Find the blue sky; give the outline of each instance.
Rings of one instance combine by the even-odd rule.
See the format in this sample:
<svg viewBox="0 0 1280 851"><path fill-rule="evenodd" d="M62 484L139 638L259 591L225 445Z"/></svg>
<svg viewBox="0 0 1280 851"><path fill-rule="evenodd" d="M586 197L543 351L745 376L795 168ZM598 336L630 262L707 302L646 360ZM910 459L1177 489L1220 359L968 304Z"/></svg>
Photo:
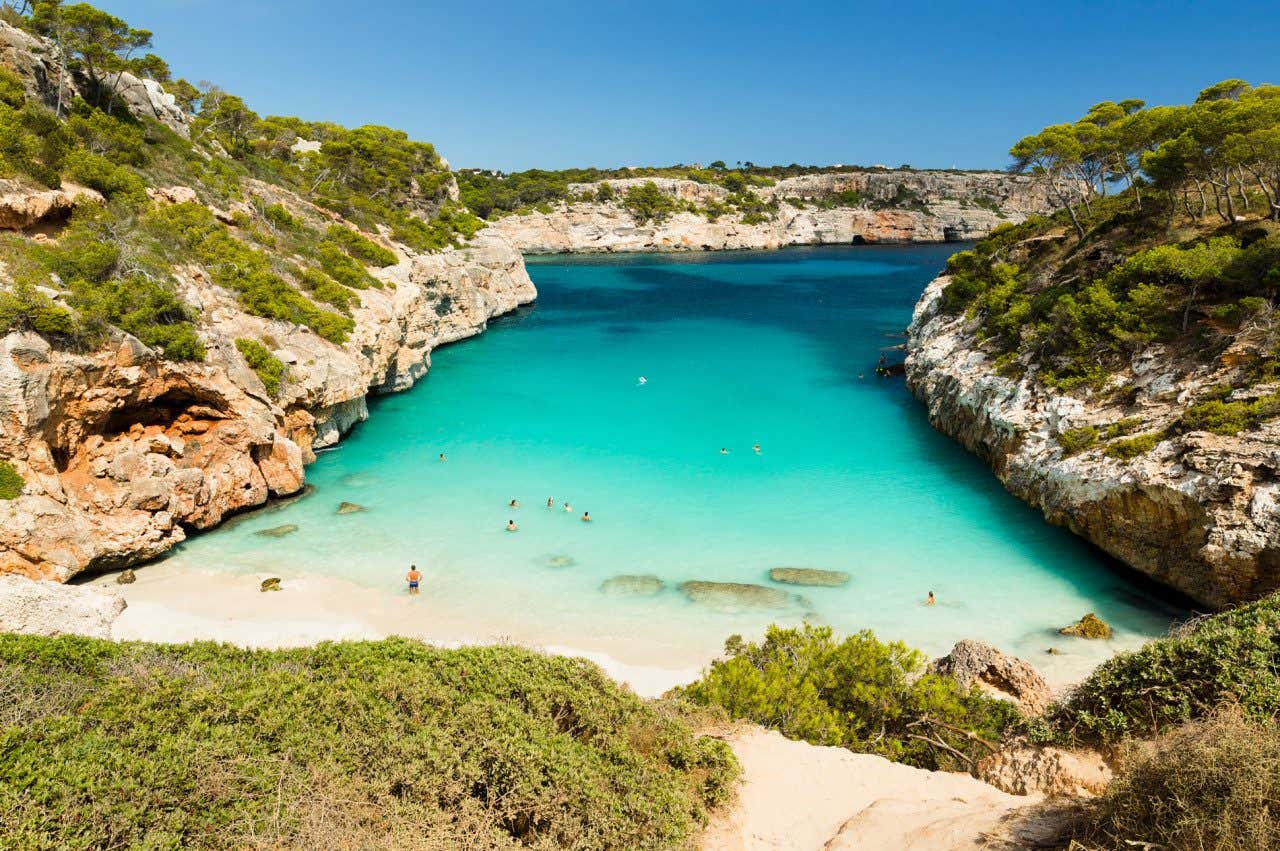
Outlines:
<svg viewBox="0 0 1280 851"><path fill-rule="evenodd" d="M559 0L469 3L260 0L99 0L98 5L155 34L156 51L167 58L178 76L214 82L243 97L261 114L291 114L349 124L383 123L435 144L453 165L522 169L710 162L910 164L923 167L1004 167L1011 143L1047 124L1076 117L1097 100L1139 97L1151 103L1187 102L1201 88L1226 77L1280 83L1275 37L1280 30L1280 4L1272 2L881 3L837 2L563 2Z"/></svg>

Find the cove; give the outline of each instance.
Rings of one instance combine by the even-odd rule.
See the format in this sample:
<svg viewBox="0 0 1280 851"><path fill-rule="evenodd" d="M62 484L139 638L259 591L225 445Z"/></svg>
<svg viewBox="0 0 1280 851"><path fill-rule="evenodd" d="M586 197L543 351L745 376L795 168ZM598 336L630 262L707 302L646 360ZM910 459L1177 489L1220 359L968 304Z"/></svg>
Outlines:
<svg viewBox="0 0 1280 851"><path fill-rule="evenodd" d="M1007 493L984 464L932 428L900 378L878 379L873 372L881 351L900 344L916 298L957 246L801 248L781 251L531 259L528 267L541 295L534 305L493 322L487 334L437 351L431 373L414 389L373 402L370 419L307 470L314 493L185 542L164 565L230 572L331 576L399 595L410 562L425 571L424 592L412 611L426 633L451 623L470 639L499 637L606 653L631 664L701 665L734 633L757 635L769 624L826 623L843 632L867 629L938 655L961 638L979 638L1023 656L1058 678L1077 675L1112 653L1164 632L1180 612L1157 601L1107 565L1098 553ZM678 587L690 580L757 584L783 592L763 599L692 599ZM843 571L852 578L840 588L773 584L767 574L777 566ZM1059 636L1055 630L1092 610L1117 629L1111 642L1091 642ZM649 594L620 593L620 575L656 577L663 587ZM276 537L258 534L287 524L298 529ZM356 503L365 510L338 514L342 502Z"/></svg>

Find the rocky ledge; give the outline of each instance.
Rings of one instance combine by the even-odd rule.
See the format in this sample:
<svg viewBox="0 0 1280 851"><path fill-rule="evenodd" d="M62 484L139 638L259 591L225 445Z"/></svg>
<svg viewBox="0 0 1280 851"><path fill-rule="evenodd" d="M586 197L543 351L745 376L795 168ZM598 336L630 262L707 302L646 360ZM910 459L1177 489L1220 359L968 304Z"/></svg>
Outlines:
<svg viewBox="0 0 1280 851"><path fill-rule="evenodd" d="M700 213L679 212L658 223L638 223L618 201L561 203L550 211L506 216L492 224L518 248L528 254L696 250L771 249L796 245L933 242L978 239L1003 222L1021 222L1030 215L1050 212L1054 207L1042 186L1028 177L995 172L952 172L896 170L817 174L783 179L769 187L753 187L763 202L777 202L777 212L765 221L745 222L741 213L727 213L712 221ZM619 198L632 187L650 182L676 200L704 206L725 201L731 193L724 187L682 179L634 178L607 182ZM574 196L595 195L599 184L575 184L568 187ZM830 206L834 197L855 195L862 200L855 206Z"/></svg>
<svg viewBox="0 0 1280 851"><path fill-rule="evenodd" d="M209 354L201 364L167 361L129 335L117 334L108 347L86 354L57 350L36 334L12 333L0 340L0 457L11 462L25 482L20 497L0 502L0 572L63 581L82 571L116 568L158 556L185 538L188 530L210 528L230 514L300 490L315 448L331 445L367 415L366 394L405 390L427 371L434 347L481 332L490 318L533 300L537 296L519 254L501 234L485 229L463 248L418 255L396 245L400 263L374 272L385 286L362 291L350 340L339 347L303 327L246 314L233 294L211 283L198 267L176 270L182 296L201 314L200 334ZM236 351L235 338L270 340L274 355L287 366L287 381L274 399Z"/></svg>
<svg viewBox="0 0 1280 851"><path fill-rule="evenodd" d="M1111 382L1125 393L1098 393L1082 399L1054 392L1027 375L1016 380L1002 376L980 346L975 322L940 311L941 294L950 279L942 275L930 284L917 305L909 331L906 376L913 393L927 406L931 423L989 463L1010 492L1041 510L1050 522L1067 527L1140 572L1206 606L1217 608L1275 591L1280 582L1280 422L1272 421L1233 437L1198 431L1170 436L1164 429L1177 420L1190 401L1221 382L1234 352L1227 350L1219 364L1186 364L1158 345L1145 348ZM1110 456L1099 447L1070 455L1057 439L1066 430L1095 426L1101 433L1119 422L1133 433L1155 433L1160 439L1151 450L1130 460Z"/></svg>

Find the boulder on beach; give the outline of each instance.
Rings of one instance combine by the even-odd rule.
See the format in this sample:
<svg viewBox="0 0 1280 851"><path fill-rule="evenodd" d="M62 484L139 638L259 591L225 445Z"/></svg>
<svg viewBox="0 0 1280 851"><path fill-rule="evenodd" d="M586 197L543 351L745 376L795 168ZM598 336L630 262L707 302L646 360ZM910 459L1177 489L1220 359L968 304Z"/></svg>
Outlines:
<svg viewBox="0 0 1280 851"><path fill-rule="evenodd" d="M781 567L769 570L769 576L772 581L785 584L825 587L835 587L842 586L848 583L851 577L847 572L807 568Z"/></svg>
<svg viewBox="0 0 1280 851"><path fill-rule="evenodd" d="M341 515L350 514L366 511L366 508L362 505L344 501L338 506L337 513Z"/></svg>
<svg viewBox="0 0 1280 851"><path fill-rule="evenodd" d="M656 576L648 575L621 575L610 578L601 584L600 590L606 594L621 595L649 596L659 592L665 587L665 583Z"/></svg>
<svg viewBox="0 0 1280 851"><path fill-rule="evenodd" d="M117 584L131 584L136 582L136 575L133 569L129 568L122 571L117 575L116 580Z"/></svg>
<svg viewBox="0 0 1280 851"><path fill-rule="evenodd" d="M951 677L963 688L975 685L994 696L1017 703L1028 715L1037 715L1043 712L1053 698L1052 690L1036 669L1029 663L1021 659L1004 653L992 645L973 640L960 640L949 654L931 662L930 669L937 674Z"/></svg>
<svg viewBox="0 0 1280 851"><path fill-rule="evenodd" d="M691 601L716 609L730 611L746 609L780 609L789 607L792 602L792 596L781 590L750 583L719 582L694 580L681 583L679 587Z"/></svg>
<svg viewBox="0 0 1280 851"><path fill-rule="evenodd" d="M44 580L35 580L14 574L0 575L0 631L42 636L79 635L109 640L113 623L126 608L126 601L115 591L92 585L75 586Z"/></svg>
<svg viewBox="0 0 1280 851"><path fill-rule="evenodd" d="M255 533L258 536L274 538L280 538L297 531L300 527L296 524L284 524L282 525L260 530Z"/></svg>
<svg viewBox="0 0 1280 851"><path fill-rule="evenodd" d="M1094 613L1087 613L1078 623L1059 629L1060 634L1091 639L1106 639L1111 637L1111 627Z"/></svg>
<svg viewBox="0 0 1280 851"><path fill-rule="evenodd" d="M260 588L261 592L277 591L281 590L281 579L277 577L273 577L262 580Z"/></svg>

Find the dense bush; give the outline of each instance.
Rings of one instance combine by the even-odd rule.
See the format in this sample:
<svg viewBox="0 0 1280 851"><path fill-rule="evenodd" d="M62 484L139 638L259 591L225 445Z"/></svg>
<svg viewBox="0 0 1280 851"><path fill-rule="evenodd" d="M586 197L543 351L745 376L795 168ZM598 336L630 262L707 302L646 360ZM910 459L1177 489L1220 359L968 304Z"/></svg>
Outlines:
<svg viewBox="0 0 1280 851"><path fill-rule="evenodd" d="M1119 654L1096 669L1049 718L1058 737L1090 743L1112 743L1131 736L1152 736L1180 723L1207 716L1224 698L1232 697L1251 718L1270 718L1280 713L1280 598L1274 596L1213 616L1179 634L1150 642L1135 652Z"/></svg>
<svg viewBox="0 0 1280 851"><path fill-rule="evenodd" d="M725 644L727 658L714 662L701 679L680 692L699 704L721 706L734 717L748 719L815 744L841 746L926 768L950 770L966 769L990 749L982 743L997 741L1005 727L1019 716L1011 704L961 689L949 678L923 672L925 657L899 642L881 643L868 630L837 641L830 628L807 625L800 629L770 627L763 643L745 643L736 635Z"/></svg>
<svg viewBox="0 0 1280 851"><path fill-rule="evenodd" d="M353 289L382 288L382 283L371 275L358 261L349 256L335 242L323 241L316 247L316 256L323 271L337 282Z"/></svg>
<svg viewBox="0 0 1280 851"><path fill-rule="evenodd" d="M1066 455L1074 455L1093 447L1099 441L1099 433L1097 428L1091 425L1068 429L1058 434L1056 439Z"/></svg>
<svg viewBox="0 0 1280 851"><path fill-rule="evenodd" d="M257 375L270 395L275 396L279 393L285 372L285 365L277 358L261 343L255 340L238 337L235 341L236 348L244 358L247 364Z"/></svg>
<svg viewBox="0 0 1280 851"><path fill-rule="evenodd" d="M1092 804L1075 837L1085 848L1151 848L1166 851L1272 851L1280 832L1280 729L1272 719L1249 721L1235 708L1226 708L1205 719L1176 728L1150 744L1132 744L1122 758L1120 770L1103 796Z"/></svg>
<svg viewBox="0 0 1280 851"><path fill-rule="evenodd" d="M1156 431L1137 435L1132 437L1115 440L1104 449L1106 456L1122 460L1130 460L1145 454L1155 447L1166 436L1161 432Z"/></svg>
<svg viewBox="0 0 1280 851"><path fill-rule="evenodd" d="M25 482L11 463L7 461L0 460L0 500L15 500L21 495Z"/></svg>
<svg viewBox="0 0 1280 851"><path fill-rule="evenodd" d="M327 230L326 239L340 246L355 259L369 266L384 267L394 265L399 261L395 253L373 242L350 228L334 225Z"/></svg>
<svg viewBox="0 0 1280 851"><path fill-rule="evenodd" d="M0 635L0 802L7 848L297 848L650 849L684 847L711 807L724 801L737 773L726 744L696 735L678 707L647 703L617 686L590 663L505 647L441 650L410 640L333 644L286 651L256 651L211 644L164 646Z"/></svg>
<svg viewBox="0 0 1280 851"><path fill-rule="evenodd" d="M642 184L630 187L622 197L622 205L632 216L639 225L650 222L660 223L676 210L678 205L675 199L665 193L651 180Z"/></svg>

